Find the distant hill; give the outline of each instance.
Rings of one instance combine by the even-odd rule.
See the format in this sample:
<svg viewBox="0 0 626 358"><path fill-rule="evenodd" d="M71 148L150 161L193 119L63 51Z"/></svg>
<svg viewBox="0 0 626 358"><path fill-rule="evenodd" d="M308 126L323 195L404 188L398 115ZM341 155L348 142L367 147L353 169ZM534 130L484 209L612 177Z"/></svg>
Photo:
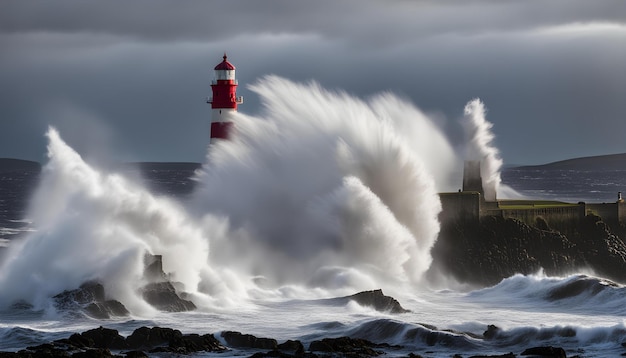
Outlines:
<svg viewBox="0 0 626 358"><path fill-rule="evenodd" d="M16 159L8 158L0 158L0 172L14 171L19 170L29 170L40 171L41 167L40 163L32 161Z"/></svg>
<svg viewBox="0 0 626 358"><path fill-rule="evenodd" d="M550 170L570 170L593 171L618 170L626 170L626 153L616 154L586 157L564 160L541 165L516 167L515 169L527 169Z"/></svg>

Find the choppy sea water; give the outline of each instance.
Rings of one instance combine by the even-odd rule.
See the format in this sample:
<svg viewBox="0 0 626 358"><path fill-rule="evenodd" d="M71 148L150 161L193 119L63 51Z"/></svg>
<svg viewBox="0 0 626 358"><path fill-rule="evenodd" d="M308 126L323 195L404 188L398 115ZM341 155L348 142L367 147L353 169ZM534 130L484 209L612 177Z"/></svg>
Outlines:
<svg viewBox="0 0 626 358"><path fill-rule="evenodd" d="M554 200L574 203L581 202L598 203L607 202L616 202L619 192L626 194L626 170L587 171L575 170L556 170L511 168L502 171L502 180L509 185L523 194L527 197L535 199Z"/></svg>
<svg viewBox="0 0 626 358"><path fill-rule="evenodd" d="M97 320L70 312L58 311L51 307L38 310L19 308L6 309L0 312L0 351L12 351L66 337L72 334L101 326L119 330L123 336L142 326L158 326L176 328L185 333L217 333L228 329L263 337L275 338L280 342L290 339L300 339L306 346L313 340L329 337L349 336L399 346L385 352L390 356L405 356L409 351L431 357L449 357L453 354L502 354L510 352L518 354L530 346L563 346L569 356L598 357L618 356L626 351L621 344L626 341L625 308L626 288L583 274L560 278L546 277L539 273L533 276L513 276L492 287L474 290L464 287L437 289L425 285L410 292L391 292L410 313L386 314L351 303L329 300L323 291L305 293L295 287L291 293L279 292L273 298L263 294L237 307L208 309L182 313L155 313L149 316L104 320ZM613 201L626 184L626 172L581 172L504 170L503 182L529 197L569 201L603 202ZM24 198L29 196L32 180L38 173L21 173L3 174L0 186L13 192L13 197L3 196L2 227L0 237L5 243L24 233L35 229L24 215ZM189 194L192 183L184 177L192 171L151 169L145 173L151 190L180 198ZM489 325L495 325L501 329L497 339L483 339L483 333ZM248 356L252 351L236 350L227 354Z"/></svg>

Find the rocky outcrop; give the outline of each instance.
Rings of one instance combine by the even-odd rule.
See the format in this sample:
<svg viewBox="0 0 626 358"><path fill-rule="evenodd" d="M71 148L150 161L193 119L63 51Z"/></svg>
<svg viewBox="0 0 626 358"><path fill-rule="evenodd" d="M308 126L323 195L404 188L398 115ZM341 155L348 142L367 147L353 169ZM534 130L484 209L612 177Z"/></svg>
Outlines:
<svg viewBox="0 0 626 358"><path fill-rule="evenodd" d="M89 281L81 285L78 289L65 291L54 297L57 308L68 311L80 311L92 317L100 319L106 319L118 316L128 316L129 312L121 302L114 300L107 300L104 287L101 283L94 281ZM161 311L178 312L194 310L196 306L192 301L184 299L170 280L168 275L163 272L161 255L154 255L146 254L144 260L145 264L144 277L149 283L143 286L140 290L145 301Z"/></svg>
<svg viewBox="0 0 626 358"><path fill-rule="evenodd" d="M105 291L103 285L97 282L90 281L83 284L77 289L65 291L53 297L57 308L70 311L81 311L90 316L100 319L106 319L117 316L127 316L130 314L123 304L118 301L105 299Z"/></svg>
<svg viewBox="0 0 626 358"><path fill-rule="evenodd" d="M163 271L162 256L158 255L146 254L144 258L144 278L150 282L141 288L142 294L145 301L161 311L178 312L188 311L197 309L195 305L192 301L184 299L170 280L168 275Z"/></svg>
<svg viewBox="0 0 626 358"><path fill-rule="evenodd" d="M327 338L320 340L313 341L310 343L309 350L315 352L320 352L339 353L350 356L377 356L385 353L375 348L388 348L389 344L377 344L366 340L347 337L341 337L339 338Z"/></svg>
<svg viewBox="0 0 626 358"><path fill-rule="evenodd" d="M439 237L432 250L433 264L429 273L433 278L438 271L451 276L462 282L480 285L493 285L505 278L517 274L533 274L542 269L549 275L566 275L583 268L590 268L600 275L619 282L626 282L626 246L599 217L588 214L568 237L543 225L538 224L541 228L527 225L518 220L492 216L483 218L480 223L470 224L461 224L453 222L442 225Z"/></svg>
<svg viewBox="0 0 626 358"><path fill-rule="evenodd" d="M535 347L529 348L525 350L520 354L523 356L536 356L545 357L562 358L566 358L566 353L564 349L560 347L546 346L548 347Z"/></svg>
<svg viewBox="0 0 626 358"><path fill-rule="evenodd" d="M168 328L152 327L142 327L136 330L125 339L117 330L100 327L85 332L72 334L69 338L31 347L15 353L0 352L0 357L8 356L15 357L108 357L120 355L113 355L110 351L119 352L127 357L147 357L146 351L150 353L170 353L178 355L186 355L198 352L219 352L227 350L212 334L201 335L197 334L183 334L179 331Z"/></svg>
<svg viewBox="0 0 626 358"><path fill-rule="evenodd" d="M114 329L100 327L85 332L72 334L69 338L30 347L18 352L0 352L0 358L65 357L123 357L174 356L201 354L205 355L207 351L219 353L229 349L221 344L212 334L183 334L176 329L157 327L140 327L125 339ZM309 358L328 357L365 358L389 354L397 355L398 350L405 347L390 345L386 343L375 343L364 339L348 337L326 338L312 341L306 352L301 342L291 340L276 345L276 340L271 338L260 338L239 332L225 331L221 336L227 341L230 348L242 348L251 353L250 357L259 358L271 357L278 358ZM525 350L520 354L536 357L565 357L565 352L561 347L532 347ZM500 329L490 325L484 335L484 339L499 339ZM496 355L473 355L472 358L508 358L517 356L511 353ZM423 357L416 353L409 353L407 357L416 358ZM241 356L243 352L235 352L228 355ZM466 356L457 354L452 357ZM449 347L447 343L442 344Z"/></svg>
<svg viewBox="0 0 626 358"><path fill-rule="evenodd" d="M79 344L85 344L85 347L94 348L110 349L119 350L129 348L125 338L119 334L117 330L101 327L95 329L89 330L80 334L80 337L74 336L70 337L69 343L73 342L72 337L75 337Z"/></svg>
<svg viewBox="0 0 626 358"><path fill-rule="evenodd" d="M267 338L258 338L252 335L248 334L243 334L239 332L229 331L225 331L221 333L221 337L226 341L229 346L239 348L246 348L269 349L278 349L278 344L275 339Z"/></svg>
<svg viewBox="0 0 626 358"><path fill-rule="evenodd" d="M150 328L146 327L140 327L134 331L131 335L126 338L126 342L129 348L136 350L148 350L157 347L165 346L169 344L169 342L180 338L183 336L180 331L169 328L154 327Z"/></svg>
<svg viewBox="0 0 626 358"><path fill-rule="evenodd" d="M206 334L202 335L196 334L187 334L179 337L175 337L171 339L166 347L160 347L150 350L151 353L164 352L182 354L190 354L196 352L221 352L227 350L212 334Z"/></svg>
<svg viewBox="0 0 626 358"><path fill-rule="evenodd" d="M411 311L404 309L396 299L390 296L385 296L380 288L376 290L365 291L343 298L345 299L355 301L360 305L370 307L382 312L399 313L405 313Z"/></svg>
<svg viewBox="0 0 626 358"><path fill-rule="evenodd" d="M195 304L191 301L181 298L176 291L172 283L168 281L163 282L158 282L149 284L143 287L142 290L143 297L149 304L162 311L179 312L194 310L196 309Z"/></svg>

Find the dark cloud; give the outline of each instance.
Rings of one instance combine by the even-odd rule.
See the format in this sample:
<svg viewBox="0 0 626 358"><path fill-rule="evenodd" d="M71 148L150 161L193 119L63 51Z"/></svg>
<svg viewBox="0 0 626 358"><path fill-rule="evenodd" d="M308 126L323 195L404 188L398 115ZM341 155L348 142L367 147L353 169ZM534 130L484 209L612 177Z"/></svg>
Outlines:
<svg viewBox="0 0 626 358"><path fill-rule="evenodd" d="M212 69L226 50L237 68L240 84L250 83L267 74L276 74L300 81L316 80L327 87L366 97L381 91L393 91L444 119L441 124L454 139L459 133L455 122L467 101L477 96L484 100L506 163L537 163L577 156L625 152L626 108L626 11L622 1L417 1L182 1L4 1L0 3L0 156L41 160L45 150L44 131L49 124L58 126L63 136L82 153L95 156L104 153L125 160L203 161L210 110L203 98L209 94ZM259 111L258 99L243 86L239 87L246 100L240 109L251 114Z"/></svg>

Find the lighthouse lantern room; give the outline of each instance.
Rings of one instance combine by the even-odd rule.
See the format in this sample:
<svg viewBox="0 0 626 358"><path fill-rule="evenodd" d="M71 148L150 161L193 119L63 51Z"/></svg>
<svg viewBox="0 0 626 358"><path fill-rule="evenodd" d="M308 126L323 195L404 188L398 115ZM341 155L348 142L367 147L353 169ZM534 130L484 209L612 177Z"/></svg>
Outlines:
<svg viewBox="0 0 626 358"><path fill-rule="evenodd" d="M227 59L227 55L224 53L223 61L214 68L215 72L215 78L212 82L212 97L207 98L207 103L211 103L212 111L210 133L210 142L214 142L217 139L228 139L233 123L233 113L237 111L237 105L243 103L243 97L237 97L236 92L238 84L235 78L235 67Z"/></svg>

